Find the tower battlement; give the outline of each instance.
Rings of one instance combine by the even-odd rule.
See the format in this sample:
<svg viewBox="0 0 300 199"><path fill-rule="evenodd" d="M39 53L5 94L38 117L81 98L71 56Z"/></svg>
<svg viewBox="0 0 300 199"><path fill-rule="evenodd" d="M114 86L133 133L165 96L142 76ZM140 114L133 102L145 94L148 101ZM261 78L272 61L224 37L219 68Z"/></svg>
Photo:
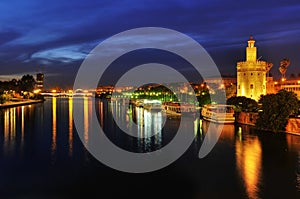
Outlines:
<svg viewBox="0 0 300 199"><path fill-rule="evenodd" d="M237 62L237 69L238 71L253 70L266 70L268 65L267 66L267 62L265 61L247 62L249 61L240 61L242 62Z"/></svg>

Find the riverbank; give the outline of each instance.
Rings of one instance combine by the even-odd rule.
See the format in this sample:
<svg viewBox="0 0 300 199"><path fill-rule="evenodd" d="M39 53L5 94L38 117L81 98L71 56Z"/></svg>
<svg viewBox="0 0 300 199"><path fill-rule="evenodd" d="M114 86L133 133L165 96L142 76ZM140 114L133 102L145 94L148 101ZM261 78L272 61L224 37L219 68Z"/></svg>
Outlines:
<svg viewBox="0 0 300 199"><path fill-rule="evenodd" d="M0 109L15 107L20 106L28 105L32 104L41 103L45 101L43 100L29 100L25 99L27 100L13 101L6 102L5 104L0 104Z"/></svg>
<svg viewBox="0 0 300 199"><path fill-rule="evenodd" d="M255 126L256 121L258 118L258 113L248 112L238 112L240 113L236 113L236 116L235 121L240 124L250 125L251 126ZM283 131L286 133L300 136L300 118L289 118L288 121L288 123L286 127L286 131Z"/></svg>

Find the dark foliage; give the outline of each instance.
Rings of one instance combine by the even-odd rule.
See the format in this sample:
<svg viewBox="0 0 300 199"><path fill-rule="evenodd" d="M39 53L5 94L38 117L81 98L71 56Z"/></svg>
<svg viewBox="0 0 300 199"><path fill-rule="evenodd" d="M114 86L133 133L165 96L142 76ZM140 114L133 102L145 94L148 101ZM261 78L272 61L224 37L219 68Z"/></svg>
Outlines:
<svg viewBox="0 0 300 199"><path fill-rule="evenodd" d="M235 111L240 112L256 112L258 108L258 103L254 100L253 99L242 96L237 96L239 97L232 97L227 100L227 104L230 105L234 105L235 107Z"/></svg>
<svg viewBox="0 0 300 199"><path fill-rule="evenodd" d="M262 105L258 120L256 122L256 126L258 129L269 130L274 131L272 132L285 131L286 124L287 126L289 116L294 113L298 111L299 105L297 98L295 93L286 91L287 90L281 90L276 94L269 94L261 97L259 101Z"/></svg>

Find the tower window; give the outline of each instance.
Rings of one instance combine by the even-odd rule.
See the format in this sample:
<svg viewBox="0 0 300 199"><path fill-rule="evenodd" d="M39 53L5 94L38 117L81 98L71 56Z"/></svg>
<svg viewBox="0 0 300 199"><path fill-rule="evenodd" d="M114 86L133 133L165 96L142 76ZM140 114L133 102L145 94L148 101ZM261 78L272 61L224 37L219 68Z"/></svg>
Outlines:
<svg viewBox="0 0 300 199"><path fill-rule="evenodd" d="M244 77L246 74L247 73L244 73Z"/></svg>
<svg viewBox="0 0 300 199"><path fill-rule="evenodd" d="M250 89L253 89L253 84L250 84Z"/></svg>
<svg viewBox="0 0 300 199"><path fill-rule="evenodd" d="M254 73L251 73L251 77L253 74Z"/></svg>
<svg viewBox="0 0 300 199"><path fill-rule="evenodd" d="M238 89L240 89L240 85L239 84Z"/></svg>
<svg viewBox="0 0 300 199"><path fill-rule="evenodd" d="M261 73L258 73L258 77L260 74Z"/></svg>

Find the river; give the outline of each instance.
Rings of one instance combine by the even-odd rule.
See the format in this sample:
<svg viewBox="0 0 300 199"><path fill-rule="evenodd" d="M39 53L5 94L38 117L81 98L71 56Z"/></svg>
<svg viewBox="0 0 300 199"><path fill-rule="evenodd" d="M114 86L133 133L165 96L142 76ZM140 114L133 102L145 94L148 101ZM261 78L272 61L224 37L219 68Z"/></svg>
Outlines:
<svg viewBox="0 0 300 199"><path fill-rule="evenodd" d="M84 198L187 198L300 198L300 136L281 133L258 132L249 126L241 125L225 125L220 138L211 152L203 159L198 159L198 152L210 124L215 128L219 128L217 124L210 123L195 118L193 123L184 124L195 134L195 138L188 150L175 162L163 169L149 173L133 174L118 171L110 168L99 162L83 146L91 141L88 132L90 128L91 112L94 107L91 98L47 98L45 103L17 107L0 110L0 198L72 198L80 196ZM140 127L139 133L147 134L156 129L160 132L150 138L140 139L125 135L116 125L112 116L110 102L95 99L96 107L99 121L109 139L118 146L127 150L140 153L150 152L161 149L173 139L178 128L179 118L167 118L163 129L159 131L162 127L162 114L158 112L149 112L140 108L132 108L126 109L120 104L113 104L117 114L127 110L124 122L134 121ZM82 142L79 138L73 120L73 106L82 106L84 122L83 127L86 134Z"/></svg>

